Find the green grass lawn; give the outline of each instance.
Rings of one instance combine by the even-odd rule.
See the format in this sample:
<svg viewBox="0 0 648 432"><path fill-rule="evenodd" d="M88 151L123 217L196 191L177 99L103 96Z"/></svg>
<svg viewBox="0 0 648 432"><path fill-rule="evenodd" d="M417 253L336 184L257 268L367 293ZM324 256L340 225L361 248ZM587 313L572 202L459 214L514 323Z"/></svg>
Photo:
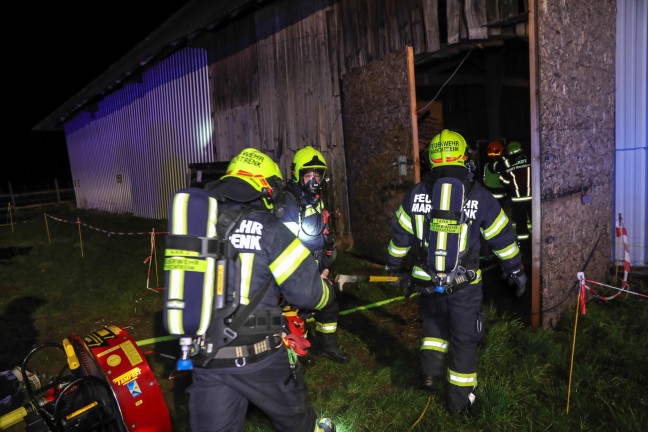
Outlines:
<svg viewBox="0 0 648 432"><path fill-rule="evenodd" d="M476 409L470 414L451 416L444 411L442 382L433 394L416 390L420 325L414 298L402 299L404 293L396 286L378 283L347 284L339 297L342 313L339 324L340 345L351 357L351 362L344 366L310 354L301 360L308 383L312 404L320 414L335 419L339 432L475 431L644 431L648 422L648 342L648 298L624 294L608 302L592 297L587 305L587 313L576 318L575 308L569 308L555 329L532 329L517 315L490 298L484 305L487 321L486 335L480 347ZM166 336L161 324L162 293L154 289L163 287L162 257L165 235L156 235L153 249L150 232L166 232L166 222L80 210L64 205L20 210L12 214L13 225L0 225L0 312L3 325L0 329L1 371L18 363L33 345L59 341L72 335L85 336L111 323L124 327L137 342ZM188 431L186 389L191 377L174 372L177 341L155 341L141 346L163 391L175 431ZM381 267L341 251L332 272L360 271L382 275ZM273 431L264 415L251 406L245 431ZM630 279L630 289L645 294L648 290L645 281ZM31 367L36 370L55 360L54 355ZM8 429L13 432L25 429L20 425Z"/></svg>

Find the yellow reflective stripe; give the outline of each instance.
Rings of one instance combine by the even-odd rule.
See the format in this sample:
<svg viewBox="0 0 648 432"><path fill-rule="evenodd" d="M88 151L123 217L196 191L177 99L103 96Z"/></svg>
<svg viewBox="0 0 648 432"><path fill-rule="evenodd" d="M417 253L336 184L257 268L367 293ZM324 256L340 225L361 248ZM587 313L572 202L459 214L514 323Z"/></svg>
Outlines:
<svg viewBox="0 0 648 432"><path fill-rule="evenodd" d="M460 239L459 246L459 251L461 252L465 251L467 247L468 237L468 224L464 222L461 227Z"/></svg>
<svg viewBox="0 0 648 432"><path fill-rule="evenodd" d="M448 353L448 341L443 339L428 337L424 337L421 343L420 350L429 350L438 351L444 353Z"/></svg>
<svg viewBox="0 0 648 432"><path fill-rule="evenodd" d="M316 331L323 333L335 333L337 329L337 324L336 322L330 323L321 323L316 321Z"/></svg>
<svg viewBox="0 0 648 432"><path fill-rule="evenodd" d="M187 234L187 221L186 217L188 200L189 200L189 193L177 193L174 197L173 201L172 214L173 221L172 222L172 234L185 235Z"/></svg>
<svg viewBox="0 0 648 432"><path fill-rule="evenodd" d="M432 279L431 275L425 271L420 267L415 265L412 269L412 273L411 271L412 276L420 280L429 281Z"/></svg>
<svg viewBox="0 0 648 432"><path fill-rule="evenodd" d="M411 218L407 215L402 206L400 206L396 213L396 216L399 223L402 228L410 234L414 235L413 231Z"/></svg>
<svg viewBox="0 0 648 432"><path fill-rule="evenodd" d="M271 263L269 267L274 276L276 282L280 285L293 273L310 254L310 252L301 242L298 238L295 238L287 248Z"/></svg>
<svg viewBox="0 0 648 432"><path fill-rule="evenodd" d="M450 201L452 186L452 184L448 183L442 184L440 201L439 205L441 210L448 211L450 208ZM447 250L447 232L438 232L436 245L436 250ZM438 270L445 269L446 259L445 255L436 255L435 258L435 268Z"/></svg>
<svg viewBox="0 0 648 432"><path fill-rule="evenodd" d="M213 198L209 198L209 216L206 229L207 237L212 238L217 237L216 228L218 213L217 200Z"/></svg>
<svg viewBox="0 0 648 432"><path fill-rule="evenodd" d="M416 235L418 239L419 240L423 240L424 227L425 219L425 215L419 214L415 214L417 215L414 215L416 226Z"/></svg>
<svg viewBox="0 0 648 432"><path fill-rule="evenodd" d="M317 202L315 206L311 205L308 205L305 209L304 213L304 217L309 216L316 213L321 213L324 209L324 204L321 200Z"/></svg>
<svg viewBox="0 0 648 432"><path fill-rule="evenodd" d="M440 209L443 210L449 210L450 208L450 199L453 185L450 183L443 183L441 189Z"/></svg>
<svg viewBox="0 0 648 432"><path fill-rule="evenodd" d="M249 304L249 299L251 284L252 276L252 272L255 254L253 253L239 253L240 266L241 280L240 291L241 295L240 302L242 304Z"/></svg>
<svg viewBox="0 0 648 432"><path fill-rule="evenodd" d="M288 221L283 221L284 225L295 235L298 235L299 231L299 226L296 222Z"/></svg>
<svg viewBox="0 0 648 432"><path fill-rule="evenodd" d="M519 253L519 249L517 243L516 244L515 242L510 245L502 249L498 250L493 250L493 252L497 255L499 259L503 260L510 259L517 255Z"/></svg>
<svg viewBox="0 0 648 432"><path fill-rule="evenodd" d="M322 308L326 305L327 305L330 299L330 291L328 286L325 280L321 278L322 290L322 295L318 304L314 309L318 310Z"/></svg>
<svg viewBox="0 0 648 432"><path fill-rule="evenodd" d="M180 309L167 309L167 325L169 333L175 335L185 335L183 324L182 326L182 317L183 311Z"/></svg>
<svg viewBox="0 0 648 432"><path fill-rule="evenodd" d="M201 305L202 305L200 324L196 334L203 335L208 329L211 319L211 313L213 306L215 280L216 260L212 258L206 258L207 266L205 273L202 293L203 297Z"/></svg>
<svg viewBox="0 0 648 432"><path fill-rule="evenodd" d="M487 229L483 230L483 236L486 240L490 240L501 232L507 224L509 220L504 211L501 209L499 214L492 224Z"/></svg>
<svg viewBox="0 0 648 432"><path fill-rule="evenodd" d="M448 369L447 379L450 384L461 387L473 387L477 386L477 372L468 374L460 373Z"/></svg>
<svg viewBox="0 0 648 432"><path fill-rule="evenodd" d="M482 278L482 274L481 269L478 269L476 272L476 276L475 280L472 281L471 284L477 284L481 282Z"/></svg>
<svg viewBox="0 0 648 432"><path fill-rule="evenodd" d="M409 247L399 247L394 244L392 239L389 244L388 250L389 254L395 257L402 257L406 256L407 252L409 251Z"/></svg>
<svg viewBox="0 0 648 432"><path fill-rule="evenodd" d="M184 306L184 295L183 291L184 283L184 271L180 270L169 270L169 283L166 288L168 291L167 298L171 300L179 300ZM184 328L182 324L182 310L176 309L167 309L167 321L168 329L171 334L184 335Z"/></svg>

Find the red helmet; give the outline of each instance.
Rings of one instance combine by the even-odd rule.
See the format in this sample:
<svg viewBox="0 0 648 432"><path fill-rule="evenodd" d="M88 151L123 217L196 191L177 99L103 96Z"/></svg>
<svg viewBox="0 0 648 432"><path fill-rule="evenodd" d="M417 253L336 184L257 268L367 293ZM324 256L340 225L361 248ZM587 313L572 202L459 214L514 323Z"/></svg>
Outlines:
<svg viewBox="0 0 648 432"><path fill-rule="evenodd" d="M491 158L500 157L502 156L504 151L504 147L501 141L500 140L496 140L490 142L487 147L487 156Z"/></svg>

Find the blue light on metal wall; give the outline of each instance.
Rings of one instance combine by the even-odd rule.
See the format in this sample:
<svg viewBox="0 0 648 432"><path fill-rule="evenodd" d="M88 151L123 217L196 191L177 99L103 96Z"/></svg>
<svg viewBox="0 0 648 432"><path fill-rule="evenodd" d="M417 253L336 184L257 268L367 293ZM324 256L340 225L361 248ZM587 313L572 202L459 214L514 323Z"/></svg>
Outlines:
<svg viewBox="0 0 648 432"><path fill-rule="evenodd" d="M184 48L143 71L137 82L128 83L108 94L95 105L84 107L84 111L65 124L66 137L78 206L118 213L129 213L141 217L163 219L167 217L168 202L174 191L188 185L190 171L187 165L213 161L208 63L206 49Z"/></svg>
<svg viewBox="0 0 648 432"><path fill-rule="evenodd" d="M617 0L616 91L616 117L615 206L613 223L617 222L620 214L628 233L631 266L648 266L648 203L648 151L647 147L648 137L647 121L648 80L647 76L648 62L648 1ZM624 260L623 249L619 247L619 240L615 238L616 244L614 255L616 260Z"/></svg>

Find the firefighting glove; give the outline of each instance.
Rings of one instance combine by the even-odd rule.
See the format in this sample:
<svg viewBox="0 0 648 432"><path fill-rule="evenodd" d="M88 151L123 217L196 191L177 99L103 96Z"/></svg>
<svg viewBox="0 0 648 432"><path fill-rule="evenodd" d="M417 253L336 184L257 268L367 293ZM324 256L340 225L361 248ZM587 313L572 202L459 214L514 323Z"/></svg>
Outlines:
<svg viewBox="0 0 648 432"><path fill-rule="evenodd" d="M515 271L508 275L510 285L511 284L516 284L516 289L515 294L518 298L522 296L526 290L527 277L524 271L521 268Z"/></svg>
<svg viewBox="0 0 648 432"><path fill-rule="evenodd" d="M411 281L411 273L399 268L393 268L385 265L385 270L387 271L389 276L397 277L397 280L389 283L393 285L398 286L405 289L406 293L406 298L410 296L413 292Z"/></svg>

